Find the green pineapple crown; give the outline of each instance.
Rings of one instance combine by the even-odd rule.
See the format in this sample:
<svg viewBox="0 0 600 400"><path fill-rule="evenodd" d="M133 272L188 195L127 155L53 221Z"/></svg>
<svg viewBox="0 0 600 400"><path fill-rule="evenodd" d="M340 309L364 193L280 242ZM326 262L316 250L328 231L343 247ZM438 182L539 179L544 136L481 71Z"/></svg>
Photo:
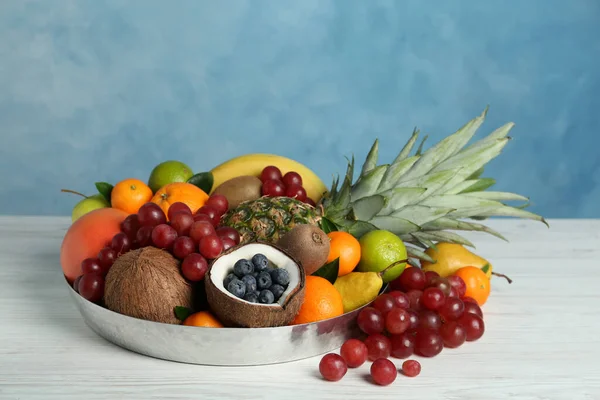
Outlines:
<svg viewBox="0 0 600 400"><path fill-rule="evenodd" d="M467 145L484 121L488 110L487 106L481 115L471 120L457 131L424 152L423 147L426 137L422 140L415 153L410 155L419 135L419 131L415 129L411 137L391 164L377 165L379 142L377 138L367 155L359 176L354 183L354 156L349 160L346 173L341 186L339 176L335 177L330 190L321 201L324 212L322 224L333 223L337 229L346 231L357 237L376 229L388 230L399 236L407 245L408 254L413 259L433 261L423 250L435 246L435 242L449 242L474 247L471 242L454 231L482 231L506 240L500 233L478 222L494 216L514 217L536 220L548 225L544 218L524 209L529 205L528 197L508 192L486 190L495 184L495 179L481 177L485 165L499 155L510 139L508 135L515 123L507 123L479 141ZM518 206L509 206L506 201L520 201L525 203Z"/></svg>

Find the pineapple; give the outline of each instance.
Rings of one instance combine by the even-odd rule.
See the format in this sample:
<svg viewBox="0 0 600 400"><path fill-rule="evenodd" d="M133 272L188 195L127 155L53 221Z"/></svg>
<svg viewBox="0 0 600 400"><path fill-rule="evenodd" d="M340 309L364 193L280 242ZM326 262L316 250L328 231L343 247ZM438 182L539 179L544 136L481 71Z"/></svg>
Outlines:
<svg viewBox="0 0 600 400"><path fill-rule="evenodd" d="M536 220L547 224L543 218L524 209L528 204L528 198L514 193L485 190L496 183L492 178L481 177L485 165L499 154L510 138L508 134L514 124L509 122L473 144L466 146L484 121L487 113L487 107L483 113L434 146L423 152L423 140L415 153L410 155L420 133L416 130L391 164L377 165L379 144L377 139L368 153L358 178L354 181L354 156L349 162L341 186L339 177L335 178L330 189L319 202L316 208L291 198L280 197L270 198L265 197L244 203L224 216L222 224L238 229L244 243L257 240L276 242L280 236L297 224L319 224L324 231L345 230L358 238L371 230L380 229L391 231L405 241L410 259L434 261L423 251L437 242L451 242L473 247L472 243L454 231L482 231L506 240L501 234L477 221L496 216L506 216ZM506 205L506 201L521 201L526 203L518 206Z"/></svg>

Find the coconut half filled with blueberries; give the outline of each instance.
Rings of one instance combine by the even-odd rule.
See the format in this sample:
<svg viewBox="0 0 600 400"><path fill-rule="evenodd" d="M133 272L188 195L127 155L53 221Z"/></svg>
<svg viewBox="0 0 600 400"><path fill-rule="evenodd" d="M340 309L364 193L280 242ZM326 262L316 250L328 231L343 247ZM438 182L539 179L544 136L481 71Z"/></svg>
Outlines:
<svg viewBox="0 0 600 400"><path fill-rule="evenodd" d="M219 256L212 264L205 279L207 300L211 309L226 326L241 327L271 327L287 325L292 322L303 302L305 289L305 273L302 265L288 253L273 244L258 242L238 246Z"/></svg>

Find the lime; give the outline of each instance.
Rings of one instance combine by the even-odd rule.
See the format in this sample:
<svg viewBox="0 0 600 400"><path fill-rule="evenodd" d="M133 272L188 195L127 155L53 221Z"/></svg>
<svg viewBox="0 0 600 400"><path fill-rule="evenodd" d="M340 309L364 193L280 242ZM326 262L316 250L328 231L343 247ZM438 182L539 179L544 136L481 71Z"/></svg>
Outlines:
<svg viewBox="0 0 600 400"><path fill-rule="evenodd" d="M74 207L72 211L72 222L74 222L82 216L96 209L110 207L110 204L105 198L102 194L96 194L85 198L78 202Z"/></svg>
<svg viewBox="0 0 600 400"><path fill-rule="evenodd" d="M374 230L362 236L359 241L361 248L361 259L356 269L358 272L381 272L395 262L407 259L407 251L403 241L396 235L391 232L384 230ZM399 277L406 267L406 263L401 263L386 271L382 277L385 284Z"/></svg>
<svg viewBox="0 0 600 400"><path fill-rule="evenodd" d="M152 171L148 181L148 185L151 189L153 193L156 193L159 189L168 184L176 182L188 182L186 181L194 175L191 168L182 162L173 160L168 161L165 161L157 165Z"/></svg>

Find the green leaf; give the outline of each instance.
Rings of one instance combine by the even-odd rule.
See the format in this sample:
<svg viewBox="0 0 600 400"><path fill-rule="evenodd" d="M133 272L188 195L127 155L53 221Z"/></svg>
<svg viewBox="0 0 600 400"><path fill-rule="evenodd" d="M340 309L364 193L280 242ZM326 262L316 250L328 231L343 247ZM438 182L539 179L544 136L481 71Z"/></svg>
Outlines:
<svg viewBox="0 0 600 400"><path fill-rule="evenodd" d="M393 164L397 164L398 163L409 157L410 152L411 152L413 147L417 140L419 135L419 130L415 128L409 140L395 159L393 163Z"/></svg>
<svg viewBox="0 0 600 400"><path fill-rule="evenodd" d="M482 175L484 171L484 167L481 167L481 168L477 170L472 174L468 177L466 178L469 180L474 180L478 178Z"/></svg>
<svg viewBox="0 0 600 400"><path fill-rule="evenodd" d="M175 306L174 311L175 315L178 320L183 321L190 315L192 314L192 310L186 307L182 306Z"/></svg>
<svg viewBox="0 0 600 400"><path fill-rule="evenodd" d="M385 164L376 167L365 175L362 175L358 180L352 189L351 194L351 198L353 202L364 197L367 197L377 193L377 190L382 179L389 165Z"/></svg>
<svg viewBox="0 0 600 400"><path fill-rule="evenodd" d="M334 231L337 231L338 229L335 223L334 223L330 220L324 217L320 220L319 226L320 224L320 229L324 231L327 234Z"/></svg>
<svg viewBox="0 0 600 400"><path fill-rule="evenodd" d="M469 180L463 181L469 185L467 185L459 191L457 192L453 189L447 193L452 194L476 192L480 192L485 190L492 186L496 183L495 179L491 178L481 178L474 180Z"/></svg>
<svg viewBox="0 0 600 400"><path fill-rule="evenodd" d="M98 191L109 203L110 205L111 201L111 194L114 186L108 183L104 182L97 182L96 181L95 186Z"/></svg>
<svg viewBox="0 0 600 400"><path fill-rule="evenodd" d="M485 264L487 265L484 265L481 269L483 272L487 274L487 273L489 270L489 264Z"/></svg>
<svg viewBox="0 0 600 400"><path fill-rule="evenodd" d="M392 217L402 218L408 220L417 225L421 226L426 223L446 215L455 210L455 208L441 207L431 207L424 205L410 205L412 206L407 206L391 214Z"/></svg>
<svg viewBox="0 0 600 400"><path fill-rule="evenodd" d="M368 172L375 168L378 160L378 139L376 139L371 148L362 167L361 175L365 175Z"/></svg>
<svg viewBox="0 0 600 400"><path fill-rule="evenodd" d="M356 238L359 239L364 235L369 232L377 229L377 227L372 224L368 222L362 221L353 221L347 228L347 232Z"/></svg>
<svg viewBox="0 0 600 400"><path fill-rule="evenodd" d="M428 255L415 247L411 246L406 246L407 252L408 255L412 258L421 259L427 261L431 263L435 263L435 260L434 260Z"/></svg>
<svg viewBox="0 0 600 400"><path fill-rule="evenodd" d="M419 231L420 227L414 223L408 220L401 218L390 216L375 216L370 222L379 229L386 230L398 235Z"/></svg>
<svg viewBox="0 0 600 400"><path fill-rule="evenodd" d="M381 191L392 189L395 187L397 182L399 182L402 177L417 161L421 157L417 156L413 156L394 163L388 167L379 185L378 190Z"/></svg>
<svg viewBox="0 0 600 400"><path fill-rule="evenodd" d="M474 244L462 236L452 232L444 231L431 231L429 232L420 232L421 237L432 241L443 242L456 243L475 248Z"/></svg>
<svg viewBox="0 0 600 400"><path fill-rule="evenodd" d="M503 235L496 231L482 224L452 219L452 218L443 217L438 219L431 221L421 227L426 231L435 230L435 231L442 230L451 230L474 231L479 231L487 233L497 237L505 241L508 241Z"/></svg>
<svg viewBox="0 0 600 400"><path fill-rule="evenodd" d="M521 195L508 192L490 191L484 192L486 191L476 191L463 194L466 196L473 197L490 200L499 201L523 201L528 202L529 198Z"/></svg>
<svg viewBox="0 0 600 400"><path fill-rule="evenodd" d="M415 179L397 184L397 187L419 187L428 189L418 198L414 201L419 202L433 194L455 177L458 171L454 170L446 170L425 175Z"/></svg>
<svg viewBox="0 0 600 400"><path fill-rule="evenodd" d="M506 138L508 134L515 124L513 122L509 122L493 131L492 133L467 147L461 150L465 152L468 151L472 151L472 150L485 145L488 142Z"/></svg>
<svg viewBox="0 0 600 400"><path fill-rule="evenodd" d="M187 182L196 186L208 194L212 189L214 183L214 179L213 174L209 171L205 172L201 172L194 175L187 180Z"/></svg>
<svg viewBox="0 0 600 400"><path fill-rule="evenodd" d="M414 204L416 201L428 189L424 188L401 187L387 191L380 194L386 197L386 203L384 207L380 212L379 215L388 215L400 209L405 206Z"/></svg>
<svg viewBox="0 0 600 400"><path fill-rule="evenodd" d="M427 135L425 136L424 136L421 142L416 151L415 155L417 156L421 156L423 148L425 143L428 138L428 135Z"/></svg>
<svg viewBox="0 0 600 400"><path fill-rule="evenodd" d="M339 268L339 257L331 262L323 266L316 271L311 275L315 276L319 276L324 278L332 284L334 284L338 276Z"/></svg>
<svg viewBox="0 0 600 400"><path fill-rule="evenodd" d="M379 195L374 195L362 198L352 204L353 209L355 218L359 220L365 221L369 221L376 215L380 212L384 205L385 200L383 196Z"/></svg>

